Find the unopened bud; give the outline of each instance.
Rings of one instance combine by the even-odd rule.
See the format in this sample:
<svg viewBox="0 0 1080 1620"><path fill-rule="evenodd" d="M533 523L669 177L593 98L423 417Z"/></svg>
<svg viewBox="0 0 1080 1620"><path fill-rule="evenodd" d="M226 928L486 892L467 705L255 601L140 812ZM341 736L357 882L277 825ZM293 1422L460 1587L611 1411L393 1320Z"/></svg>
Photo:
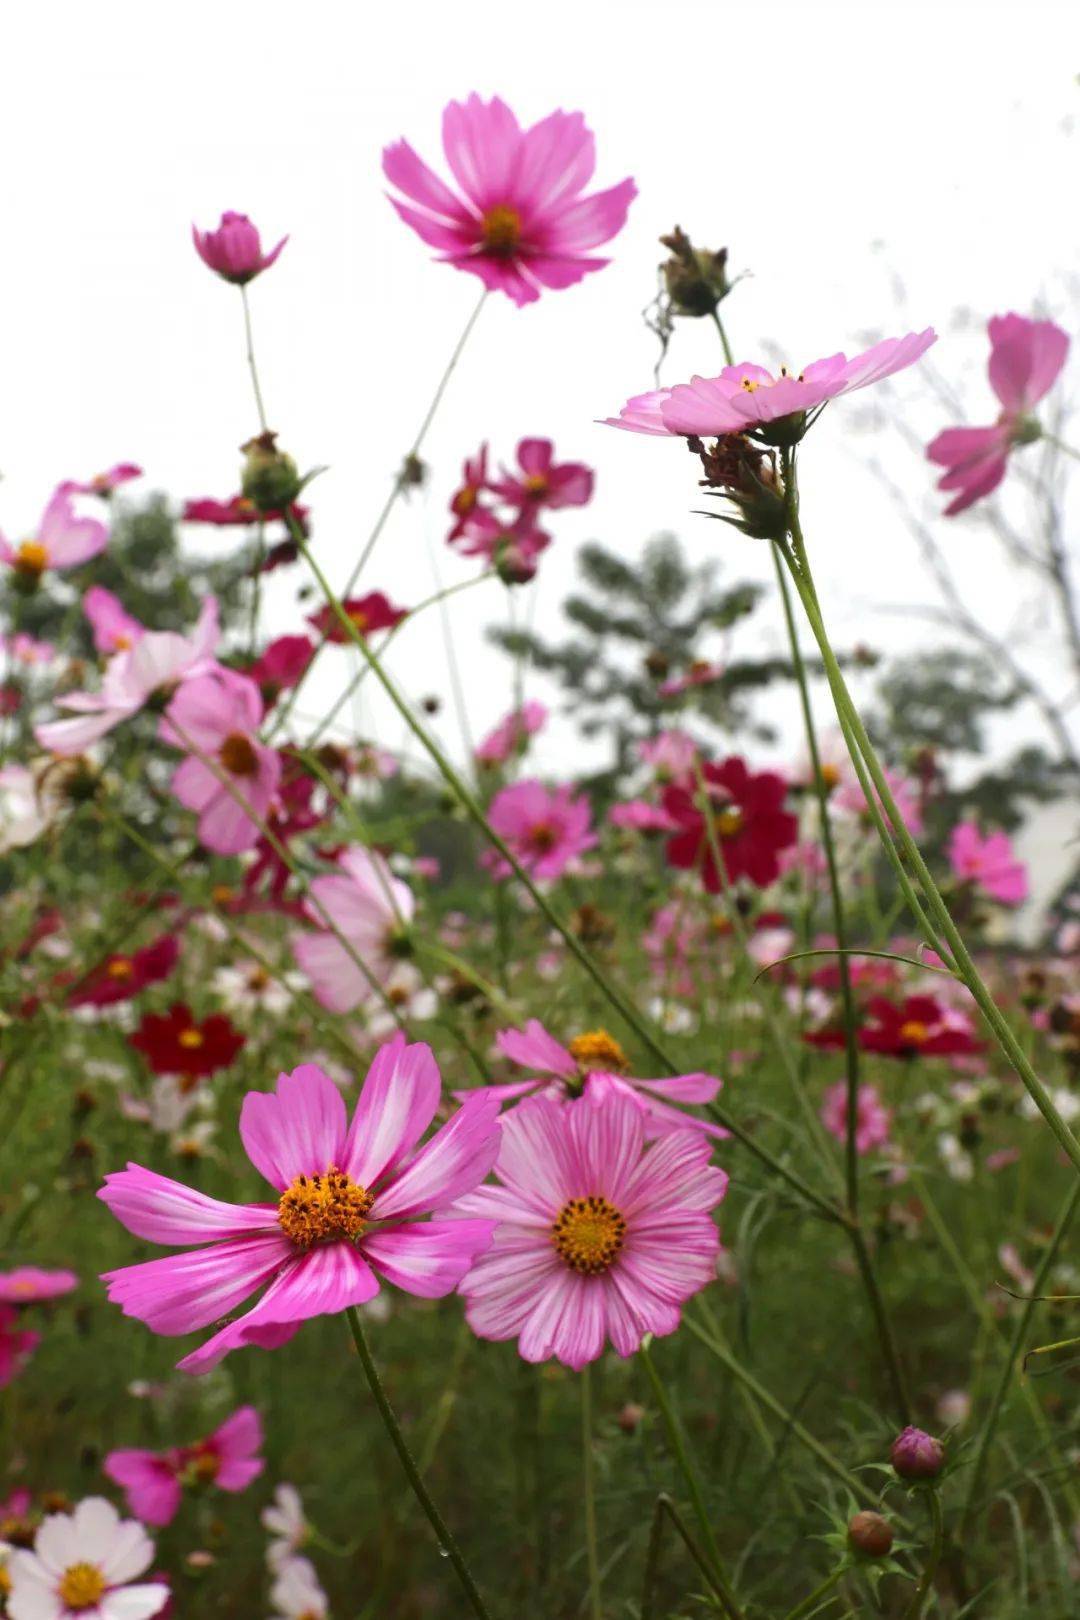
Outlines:
<svg viewBox="0 0 1080 1620"><path fill-rule="evenodd" d="M848 1543L853 1551L865 1558L880 1559L888 1555L893 1545L894 1533L890 1524L881 1514L871 1511L861 1511L852 1516L847 1528Z"/></svg>
<svg viewBox="0 0 1080 1620"><path fill-rule="evenodd" d="M907 1426L897 1437L893 1443L890 1454L890 1461L897 1475L902 1479L915 1481L935 1478L941 1473L945 1459L944 1447L940 1441L926 1432L913 1426Z"/></svg>
<svg viewBox="0 0 1080 1620"><path fill-rule="evenodd" d="M699 317L712 315L731 287L726 274L727 249L713 250L695 248L686 233L676 226L672 232L660 238L661 244L670 249L671 257L660 267L673 314L682 316Z"/></svg>
<svg viewBox="0 0 1080 1620"><path fill-rule="evenodd" d="M621 1409L617 1418L618 1426L624 1433L631 1434L636 1431L645 1415L645 1408L637 1402L627 1402Z"/></svg>
<svg viewBox="0 0 1080 1620"><path fill-rule="evenodd" d="M242 493L260 513L285 510L297 499L302 487L296 464L292 457L277 448L275 433L267 431L253 438L241 447L245 460L242 472L241 485Z"/></svg>

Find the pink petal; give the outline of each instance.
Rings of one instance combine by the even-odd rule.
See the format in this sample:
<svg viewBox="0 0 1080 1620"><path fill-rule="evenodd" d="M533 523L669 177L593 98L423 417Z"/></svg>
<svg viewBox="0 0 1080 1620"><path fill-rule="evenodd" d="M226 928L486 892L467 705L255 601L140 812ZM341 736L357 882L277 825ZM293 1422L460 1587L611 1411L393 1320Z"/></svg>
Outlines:
<svg viewBox="0 0 1080 1620"><path fill-rule="evenodd" d="M430 1298L444 1297L458 1286L479 1254L489 1247L495 1224L489 1220L453 1220L411 1223L391 1230L374 1230L363 1239L363 1253L376 1269L395 1285L414 1295Z"/></svg>
<svg viewBox="0 0 1080 1620"><path fill-rule="evenodd" d="M465 103L450 102L443 113L443 144L446 157L455 178L466 195L482 212L495 205L506 204L511 200L511 184L522 145L521 131L512 110L498 96L486 103L473 93Z"/></svg>
<svg viewBox="0 0 1080 1620"><path fill-rule="evenodd" d="M157 1243L180 1246L240 1237L247 1233L276 1228L276 1209L270 1205L234 1205L217 1199L131 1162L124 1171L108 1174L97 1195L132 1234Z"/></svg>
<svg viewBox="0 0 1080 1620"><path fill-rule="evenodd" d="M380 1177L397 1167L414 1148L433 1120L441 1096L441 1077L430 1047L422 1043L407 1046L404 1035L400 1033L378 1050L361 1090L347 1138L340 1167L364 1188L371 1188Z"/></svg>
<svg viewBox="0 0 1080 1620"><path fill-rule="evenodd" d="M538 1019L529 1019L523 1031L514 1029L499 1031L496 1035L496 1045L505 1056L520 1066L565 1079L576 1078L577 1066L569 1051L553 1038Z"/></svg>
<svg viewBox="0 0 1080 1620"><path fill-rule="evenodd" d="M124 1314L139 1319L162 1335L173 1336L193 1331L230 1312L294 1255L292 1247L281 1233L224 1242L209 1247L172 1255L104 1274L110 1300L121 1305Z"/></svg>
<svg viewBox="0 0 1080 1620"><path fill-rule="evenodd" d="M446 223L464 227L475 226L475 216L464 205L459 197L425 164L407 141L401 140L386 147L382 155L382 168L386 179L420 206L427 216L436 216Z"/></svg>
<svg viewBox="0 0 1080 1620"><path fill-rule="evenodd" d="M551 255L575 257L609 240L624 227L630 204L638 194L634 180L628 179L615 186L555 210L544 208L542 227L530 229L530 241Z"/></svg>
<svg viewBox="0 0 1080 1620"><path fill-rule="evenodd" d="M332 1164L344 1169L347 1120L345 1104L337 1087L316 1064L303 1064L290 1073L279 1074L275 1093L249 1092L244 1099L240 1119L240 1132L245 1150L254 1167L276 1188L283 1192L298 1175L323 1175Z"/></svg>
<svg viewBox="0 0 1080 1620"><path fill-rule="evenodd" d="M167 1525L175 1516L180 1506L182 1491L178 1478L162 1458L147 1450L121 1449L109 1453L102 1466L105 1475L124 1489L131 1511L141 1520L156 1527Z"/></svg>
<svg viewBox="0 0 1080 1620"><path fill-rule="evenodd" d="M470 1095L449 1122L440 1129L403 1171L393 1177L385 1191L378 1193L372 1217L381 1220L428 1211L453 1201L476 1187L490 1171L499 1152L501 1136L497 1123L499 1103L485 1088Z"/></svg>

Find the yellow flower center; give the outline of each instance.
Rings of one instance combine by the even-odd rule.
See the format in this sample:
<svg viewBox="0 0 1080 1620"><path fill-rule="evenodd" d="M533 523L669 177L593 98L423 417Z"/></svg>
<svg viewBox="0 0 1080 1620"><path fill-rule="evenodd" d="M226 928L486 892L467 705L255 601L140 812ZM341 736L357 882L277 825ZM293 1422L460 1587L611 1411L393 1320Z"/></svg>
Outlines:
<svg viewBox="0 0 1080 1620"><path fill-rule="evenodd" d="M219 752L219 758L226 771L233 775L245 777L255 776L258 769L258 759L253 745L245 733L235 732L227 735L221 745Z"/></svg>
<svg viewBox="0 0 1080 1620"><path fill-rule="evenodd" d="M0 1564L0 1599L9 1595L11 1591L11 1579L7 1569L6 1564Z"/></svg>
<svg viewBox="0 0 1080 1620"><path fill-rule="evenodd" d="M484 214L482 225L484 245L489 253L502 257L510 257L519 246L521 238L521 218L516 210L504 205L496 205Z"/></svg>
<svg viewBox="0 0 1080 1620"><path fill-rule="evenodd" d="M348 611L347 616L358 633L362 634L366 631L368 624L368 616L364 610L357 608L353 608Z"/></svg>
<svg viewBox="0 0 1080 1620"><path fill-rule="evenodd" d="M186 1461L183 1471L184 1482L193 1485L208 1485L216 1479L221 1467L221 1458L215 1451L208 1449L197 1449Z"/></svg>
<svg viewBox="0 0 1080 1620"><path fill-rule="evenodd" d="M822 763L820 769L820 779L823 786L828 790L832 790L839 784L841 777L840 769L834 764L830 763Z"/></svg>
<svg viewBox="0 0 1080 1620"><path fill-rule="evenodd" d="M234 899L234 891L229 885L220 884L212 886L211 897L214 904L220 906L229 904Z"/></svg>
<svg viewBox="0 0 1080 1620"><path fill-rule="evenodd" d="M583 1032L569 1042L569 1051L583 1072L597 1071L605 1073L626 1074L630 1072L630 1061L620 1044L604 1029Z"/></svg>
<svg viewBox="0 0 1080 1620"><path fill-rule="evenodd" d="M96 1566L81 1560L67 1568L59 1585L58 1593L62 1601L69 1609L77 1611L95 1607L106 1590L106 1583L100 1571Z"/></svg>
<svg viewBox="0 0 1080 1620"><path fill-rule="evenodd" d="M592 1195L584 1198L571 1199L562 1209L552 1228L552 1241L559 1256L568 1267L581 1275L590 1276L600 1275L612 1265L622 1248L626 1233L626 1221L622 1214L602 1196Z"/></svg>
<svg viewBox="0 0 1080 1620"><path fill-rule="evenodd" d="M736 805L726 805L714 814L714 824L717 835L722 839L733 837L741 831L744 824L744 818L742 810Z"/></svg>
<svg viewBox="0 0 1080 1620"><path fill-rule="evenodd" d="M528 476L524 481L524 488L531 496L540 496L546 493L548 489L548 480L544 475L536 474Z"/></svg>
<svg viewBox="0 0 1080 1620"><path fill-rule="evenodd" d="M907 1020L901 1026L899 1032L900 1038L904 1043L917 1046L923 1044L929 1037L929 1030L926 1024L918 1020Z"/></svg>
<svg viewBox="0 0 1080 1620"><path fill-rule="evenodd" d="M27 576L34 577L40 576L46 569L48 562L48 554L46 548L38 541L28 540L20 545L16 554L15 565L17 571Z"/></svg>
<svg viewBox="0 0 1080 1620"><path fill-rule="evenodd" d="M130 635L122 632L114 633L113 642L114 649L118 651L129 650L132 645L132 639Z"/></svg>
<svg viewBox="0 0 1080 1620"><path fill-rule="evenodd" d="M119 956L110 960L106 969L107 976L117 980L125 980L131 978L134 972L134 967L130 958Z"/></svg>
<svg viewBox="0 0 1080 1620"><path fill-rule="evenodd" d="M453 499L452 508L456 514L463 515L469 512L475 507L477 498L476 491L469 486L465 486L456 493Z"/></svg>
<svg viewBox="0 0 1080 1620"><path fill-rule="evenodd" d="M259 993L266 989L271 981L269 973L263 967L257 967L249 973L247 980L247 989L253 993Z"/></svg>
<svg viewBox="0 0 1080 1620"><path fill-rule="evenodd" d="M189 1050L196 1050L204 1044L204 1037L201 1031L193 1027L189 1027L180 1031L178 1038L179 1046Z"/></svg>
<svg viewBox="0 0 1080 1620"><path fill-rule="evenodd" d="M298 1247L305 1250L320 1242L352 1239L361 1231L374 1202L373 1195L332 1164L323 1175L297 1176L282 1195L279 1203L278 1222L286 1236Z"/></svg>

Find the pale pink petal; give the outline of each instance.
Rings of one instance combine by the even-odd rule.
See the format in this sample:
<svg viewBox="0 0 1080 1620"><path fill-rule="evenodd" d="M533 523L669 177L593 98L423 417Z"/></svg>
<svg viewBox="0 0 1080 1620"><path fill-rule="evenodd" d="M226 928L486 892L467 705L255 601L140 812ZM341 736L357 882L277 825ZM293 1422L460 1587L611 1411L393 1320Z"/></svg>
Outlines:
<svg viewBox="0 0 1080 1620"><path fill-rule="evenodd" d="M269 1205L235 1205L215 1199L190 1187L130 1162L125 1170L108 1174L97 1195L132 1234L162 1244L180 1246L242 1236L247 1233L276 1227L276 1207Z"/></svg>
<svg viewBox="0 0 1080 1620"><path fill-rule="evenodd" d="M339 1090L316 1064L302 1064L289 1073L280 1073L274 1093L249 1092L244 1099L240 1119L240 1136L252 1165L279 1191L284 1191L298 1175L323 1175L331 1165L343 1168L347 1135L347 1111Z"/></svg>
<svg viewBox="0 0 1080 1620"><path fill-rule="evenodd" d="M496 1045L505 1056L518 1065L547 1074L553 1074L565 1079L576 1078L577 1066L569 1051L553 1038L538 1019L530 1019L523 1030L512 1029L496 1032Z"/></svg>
<svg viewBox="0 0 1080 1620"><path fill-rule="evenodd" d="M494 1227L490 1220L454 1220L411 1223L394 1229L370 1231L362 1241L363 1254L375 1268L393 1284L412 1294L429 1298L443 1297L458 1286L478 1256L489 1246Z"/></svg>
<svg viewBox="0 0 1080 1620"><path fill-rule="evenodd" d="M422 1043L407 1046L404 1035L400 1033L378 1050L360 1093L339 1167L365 1188L371 1188L380 1177L397 1167L414 1148L433 1120L441 1096L441 1077L430 1046Z"/></svg>
<svg viewBox="0 0 1080 1620"><path fill-rule="evenodd" d="M493 1167L502 1139L497 1123L499 1103L484 1089L471 1093L455 1114L418 1153L404 1170L394 1174L385 1190L379 1192L372 1213L374 1218L381 1220L429 1211L451 1202L475 1188Z"/></svg>
<svg viewBox="0 0 1080 1620"><path fill-rule="evenodd" d="M135 1317L163 1335L172 1336L195 1331L231 1311L293 1257L293 1250L283 1233L222 1242L209 1247L168 1256L104 1274L110 1300L120 1305L125 1315Z"/></svg>

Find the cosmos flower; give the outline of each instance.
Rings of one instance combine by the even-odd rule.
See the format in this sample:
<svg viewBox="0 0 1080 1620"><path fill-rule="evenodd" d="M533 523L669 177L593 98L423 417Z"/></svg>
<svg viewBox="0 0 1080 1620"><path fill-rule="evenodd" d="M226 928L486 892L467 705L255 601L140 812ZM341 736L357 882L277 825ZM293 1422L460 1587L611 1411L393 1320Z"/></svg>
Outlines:
<svg viewBox="0 0 1080 1620"><path fill-rule="evenodd" d="M200 231L193 224L192 234L195 247L203 262L224 279L239 286L245 284L275 263L289 237L282 238L268 254L263 253L258 229L246 215L229 211L223 213L217 231Z"/></svg>
<svg viewBox="0 0 1080 1620"><path fill-rule="evenodd" d="M82 600L83 611L92 628L95 648L99 653L110 655L133 647L146 632L145 627L126 611L116 595L102 586L94 585L84 592Z"/></svg>
<svg viewBox="0 0 1080 1620"><path fill-rule="evenodd" d="M990 319L988 326L991 345L988 379L1003 409L993 426L945 429L927 446L927 459L946 469L937 486L945 492L956 491L943 515L955 516L998 487L1004 477L1011 450L1040 437L1040 426L1030 413L1052 388L1065 364L1070 342L1068 335L1052 321L1034 321L1014 313Z"/></svg>
<svg viewBox="0 0 1080 1620"><path fill-rule="evenodd" d="M530 508L523 509L510 518L505 518L498 512L489 508L478 509L462 522L451 538L452 546L461 556L482 556L507 584L525 584L535 576L539 557L551 543L551 535L537 526L536 512Z"/></svg>
<svg viewBox="0 0 1080 1620"><path fill-rule="evenodd" d="M74 988L67 999L70 1006L107 1006L129 999L151 985L165 981L175 969L179 955L179 941L174 934L166 934L131 954L112 953Z"/></svg>
<svg viewBox="0 0 1080 1620"><path fill-rule="evenodd" d="M857 1152L862 1155L888 1142L892 1116L890 1110L883 1106L877 1088L868 1082L858 1086L855 1143ZM844 1080L826 1088L820 1116L825 1129L840 1142L845 1142L847 1135L847 1086Z"/></svg>
<svg viewBox="0 0 1080 1620"><path fill-rule="evenodd" d="M51 823L55 808L51 800L42 795L38 776L29 766L17 763L0 766L0 855L14 848L24 848L36 841Z"/></svg>
<svg viewBox="0 0 1080 1620"><path fill-rule="evenodd" d="M591 256L591 250L612 238L623 226L637 187L629 179L605 191L582 196L595 168L594 139L581 114L556 111L523 132L510 108L497 97L486 103L473 93L465 103L450 102L443 114L443 150L460 195L449 188L403 139L383 150L383 173L410 202L390 198L399 215L445 262L479 276L487 289L504 291L518 307L537 299L544 288L568 288L609 261Z"/></svg>
<svg viewBox="0 0 1080 1620"><path fill-rule="evenodd" d="M275 1489L271 1505L264 1508L260 1516L261 1522L271 1537L267 1550L267 1561L271 1568L278 1568L304 1546L310 1536L310 1528L305 1515L300 1494L294 1486L283 1481Z"/></svg>
<svg viewBox="0 0 1080 1620"><path fill-rule="evenodd" d="M259 1454L263 1444L263 1428L255 1407L245 1406L238 1409L208 1437L189 1445L158 1452L138 1448L112 1450L106 1457L102 1468L107 1477L123 1488L129 1510L145 1523L160 1528L170 1523L180 1508L184 1487L214 1487L229 1493L241 1493L264 1470L264 1460Z"/></svg>
<svg viewBox="0 0 1080 1620"><path fill-rule="evenodd" d="M60 486L54 493L45 509L36 535L14 546L0 534L0 561L12 569L21 584L33 588L47 569L66 569L81 565L102 552L108 544L108 529L98 520L77 515L67 488Z"/></svg>
<svg viewBox="0 0 1080 1620"><path fill-rule="evenodd" d="M451 543L463 533L466 522L477 510L479 497L488 486L488 446L484 442L474 457L466 458L463 465L461 482L451 498L449 509L455 519L447 538Z"/></svg>
<svg viewBox="0 0 1080 1620"><path fill-rule="evenodd" d="M536 880L558 879L585 851L596 846L597 840L591 829L591 813L587 797L575 795L570 785L560 785L550 789L538 780L528 779L502 789L492 801L488 816L490 824L506 843L523 868ZM496 851L488 851L482 858L498 879L510 875L512 868Z"/></svg>
<svg viewBox="0 0 1080 1620"><path fill-rule="evenodd" d="M87 481L82 483L71 480L67 481L59 487L73 494L95 495L107 499L122 485L143 476L143 469L135 463L118 463L105 471L97 474Z"/></svg>
<svg viewBox="0 0 1080 1620"><path fill-rule="evenodd" d="M304 1320L366 1303L380 1290L376 1272L407 1292L431 1299L450 1293L491 1238L490 1220L420 1219L474 1190L491 1168L498 1146L497 1099L476 1092L423 1147L418 1147L439 1106L442 1080L429 1047L407 1046L401 1036L380 1048L364 1081L351 1126L339 1090L323 1071L311 1063L279 1076L274 1093L248 1092L241 1111L240 1136L249 1159L275 1191L272 1203L227 1204L135 1165L107 1177L99 1196L134 1236L188 1251L106 1274L109 1298L158 1333L171 1336L197 1331L225 1317L232 1319L177 1365L184 1370L201 1373L244 1344L276 1347L291 1338ZM251 1310L233 1317L239 1304L264 1286L266 1290Z"/></svg>
<svg viewBox="0 0 1080 1620"><path fill-rule="evenodd" d="M982 836L975 821L967 821L954 826L949 839L947 852L953 874L962 882L972 883L991 898L1007 905L1021 905L1028 895L1027 868L1015 855L1007 834L999 831Z"/></svg>
<svg viewBox="0 0 1080 1620"><path fill-rule="evenodd" d="M646 1332L662 1337L677 1330L682 1303L714 1279L720 1239L711 1212L726 1194L727 1173L709 1164L711 1142L700 1130L673 1131L645 1149L645 1115L625 1094L614 1093L597 1108L584 1099L559 1106L544 1098L528 1099L503 1117L495 1172L500 1185L481 1189L457 1203L458 1214L497 1220L492 1247L475 1262L461 1285L469 1324L481 1339L517 1339L520 1356L531 1363L554 1357L577 1371L600 1355L607 1340L623 1358L637 1350Z"/></svg>
<svg viewBox="0 0 1080 1620"><path fill-rule="evenodd" d="M199 1022L185 1003L175 1003L166 1014L146 1013L134 1034L128 1037L130 1044L144 1056L155 1075L181 1075L193 1084L232 1063L245 1044L247 1038L236 1029L225 1014L216 1013Z"/></svg>
<svg viewBox="0 0 1080 1620"><path fill-rule="evenodd" d="M702 1071L654 1080L631 1077L631 1061L621 1045L603 1028L576 1035L564 1048L538 1020L531 1018L523 1030L510 1029L497 1032L496 1046L514 1065L532 1071L533 1078L485 1088L502 1101L515 1101L535 1093L557 1101L585 1097L595 1106L603 1106L612 1093L625 1096L644 1114L646 1133L650 1138L676 1129L701 1128L719 1136L728 1134L671 1105L675 1103L704 1104L713 1100L721 1088L721 1080Z"/></svg>
<svg viewBox="0 0 1080 1620"><path fill-rule="evenodd" d="M529 701L504 717L476 747L475 758L480 764L489 766L503 764L526 748L529 738L541 730L548 718L548 709L539 702Z"/></svg>
<svg viewBox="0 0 1080 1620"><path fill-rule="evenodd" d="M171 789L181 804L199 814L198 837L204 847L218 854L233 855L255 846L280 782L282 767L278 751L261 742L258 731L263 715L263 704L257 686L245 676L221 668L186 682L176 692L160 725L162 739L188 754L172 776Z"/></svg>
<svg viewBox="0 0 1080 1620"><path fill-rule="evenodd" d="M407 617L408 610L395 607L383 593L376 591L359 598L349 598L341 602L341 608L357 632L363 636L394 627ZM317 613L308 616L308 621L326 640L339 645L349 644L351 640L333 607L328 602Z"/></svg>
<svg viewBox="0 0 1080 1620"><path fill-rule="evenodd" d="M519 472L511 473L504 470L502 478L491 482L490 489L507 502L519 508L547 507L553 509L584 506L592 499L595 475L590 467L579 463L555 463L553 441L540 438L523 438L516 449Z"/></svg>
<svg viewBox="0 0 1080 1620"><path fill-rule="evenodd" d="M983 1044L974 1038L969 1021L965 1015L948 1011L933 996L909 996L898 1005L881 996L872 997L867 1004L867 1021L858 1032L859 1043L866 1050L909 1060L921 1057L966 1056L983 1050Z"/></svg>
<svg viewBox="0 0 1080 1620"><path fill-rule="evenodd" d="M224 501L211 497L189 499L181 511L181 521L206 524L216 527L248 527L284 519L284 512L278 509L260 512L249 498L238 493ZM309 508L294 503L289 509L289 517L299 524L304 534L308 533ZM296 554L295 542L286 542L293 558Z"/></svg>
<svg viewBox="0 0 1080 1620"><path fill-rule="evenodd" d="M769 429L771 424L784 421L791 438L801 436L808 415L830 400L881 380L916 362L937 339L932 327L921 332L884 340L849 360L842 352L813 362L795 375L783 367L778 377L757 364L747 363L726 367L716 378L693 377L690 382L640 395L628 400L617 418L605 418L603 424L653 436L718 437Z"/></svg>
<svg viewBox="0 0 1080 1620"><path fill-rule="evenodd" d="M883 767L883 774L903 823L913 836L918 837L924 829L923 810L918 786L890 767ZM832 785L833 802L836 810L868 820L870 815L867 800L861 784L855 774L844 772ZM884 815L884 808L875 787L875 797Z"/></svg>
<svg viewBox="0 0 1080 1620"><path fill-rule="evenodd" d="M798 819L784 808L787 791L786 779L774 772L751 773L743 759L733 756L718 764L704 764L702 774L711 809L711 828L697 802L697 787L673 783L664 790L663 807L680 828L667 842L667 863L675 868L700 870L706 891L716 893L723 887L713 843L714 836L729 883L745 877L758 887L766 887L780 876L780 853L797 840Z"/></svg>
<svg viewBox="0 0 1080 1620"><path fill-rule="evenodd" d="M10 636L0 636L0 648L6 656L19 663L31 668L51 663L57 655L57 650L54 644L39 639L25 632L18 632Z"/></svg>
<svg viewBox="0 0 1080 1620"><path fill-rule="evenodd" d="M277 1566L270 1594L274 1613L271 1620L326 1620L329 1615L328 1599L320 1584L314 1567L308 1559L301 1557L291 1557Z"/></svg>
<svg viewBox="0 0 1080 1620"><path fill-rule="evenodd" d="M0 1272L0 1303L18 1307L50 1302L69 1293L77 1287L79 1279L76 1273L66 1269L45 1270L32 1266L22 1266L7 1272Z"/></svg>
<svg viewBox="0 0 1080 1620"><path fill-rule="evenodd" d="M162 1611L169 1599L169 1588L159 1581L134 1584L154 1560L154 1544L135 1520L122 1520L112 1504L100 1496L82 1500L73 1512L48 1515L37 1530L32 1550L15 1551L9 1563L11 1589L6 1608L11 1620L66 1620L71 1615L87 1620L148 1620Z"/></svg>
<svg viewBox="0 0 1080 1620"><path fill-rule="evenodd" d="M310 979L315 997L333 1012L347 1012L372 999L372 986L356 959L360 959L377 982L386 983L407 947L407 933L416 905L410 888L392 873L384 859L360 846L351 846L338 855L336 872L311 881L306 909L312 920L320 924L320 932L294 935L291 944L298 964Z"/></svg>
<svg viewBox="0 0 1080 1620"><path fill-rule="evenodd" d="M643 762L651 767L657 779L663 781L672 781L692 776L693 767L699 751L695 739L688 733L677 728L668 728L651 738L642 740L638 745L638 755Z"/></svg>
<svg viewBox="0 0 1080 1620"><path fill-rule="evenodd" d="M309 637L303 634L288 634L277 638L266 647L260 657L244 673L258 685L264 704L268 706L275 702L282 691L294 687L306 671L316 647Z"/></svg>

